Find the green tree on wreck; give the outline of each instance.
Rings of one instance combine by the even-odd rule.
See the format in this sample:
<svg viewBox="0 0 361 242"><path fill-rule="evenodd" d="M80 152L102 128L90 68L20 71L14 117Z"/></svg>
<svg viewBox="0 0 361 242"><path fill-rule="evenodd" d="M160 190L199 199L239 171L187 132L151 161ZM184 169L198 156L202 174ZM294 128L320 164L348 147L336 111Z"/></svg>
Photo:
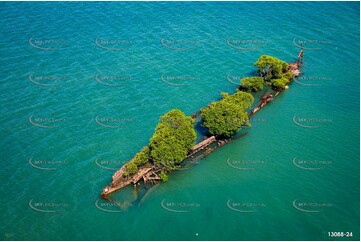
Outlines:
<svg viewBox="0 0 361 242"><path fill-rule="evenodd" d="M156 128L155 132L150 140L149 146L146 146L134 156L134 158L126 164L123 174L124 177L128 177L137 173L139 167L145 167L153 164L159 167L163 167L167 171L175 169L179 163L181 163L186 157L190 148L195 145L196 135L194 128L194 119L185 115L184 113L177 109L173 109L161 117L160 121ZM162 181L166 181L167 177L165 172L163 172L161 178Z"/></svg>
<svg viewBox="0 0 361 242"><path fill-rule="evenodd" d="M131 176L137 173L138 172L138 168L136 164L132 161L131 161L126 164L125 165L125 170L124 168L123 176L126 177Z"/></svg>
<svg viewBox="0 0 361 242"><path fill-rule="evenodd" d="M194 119L185 115L184 113L177 109L170 111L161 117L159 123L156 128L155 132L153 136L150 140L150 156L155 166L163 167L169 171L175 169L187 156L189 149L195 145L196 137L196 133L194 129Z"/></svg>
<svg viewBox="0 0 361 242"><path fill-rule="evenodd" d="M255 92L260 91L263 89L263 84L264 82L262 77L246 77L241 80L241 86L240 88L244 90L249 91Z"/></svg>
<svg viewBox="0 0 361 242"><path fill-rule="evenodd" d="M262 55L254 65L258 67L258 73L263 77L265 81L273 87L277 89L284 89L286 85L292 77L292 73L289 71L287 63L276 58L272 56L264 55Z"/></svg>
<svg viewBox="0 0 361 242"><path fill-rule="evenodd" d="M168 177L166 173L163 171L159 174L159 176L161 180L161 181L166 182L168 181Z"/></svg>
<svg viewBox="0 0 361 242"><path fill-rule="evenodd" d="M125 169L123 173L123 176L126 177L131 176L137 173L138 171L138 167L140 167L149 163L149 161L150 155L149 157L150 150L148 146L146 146L134 156L134 158L125 165Z"/></svg>
<svg viewBox="0 0 361 242"><path fill-rule="evenodd" d="M250 126L249 121L248 115L246 110L251 107L254 100L253 96L247 92L237 91L234 95L230 95L226 93L222 93L222 97L223 97L220 101L211 103L209 106L201 110L201 115L203 122L203 126L209 130L210 134L220 136L226 137L230 137L238 131L241 127L245 125Z"/></svg>
<svg viewBox="0 0 361 242"><path fill-rule="evenodd" d="M232 136L244 126L250 126L249 119L247 111L252 105L254 98L249 92L257 92L263 90L264 83L278 90L284 89L293 76L287 63L272 56L263 55L253 64L259 68L257 72L260 76L242 78L239 89L233 94L221 93L222 97L221 101L213 102L201 110L200 115L202 119L202 126L206 127L211 135L219 136L216 138L227 138ZM167 173L175 169L186 159L190 149L195 145L196 137L196 133L194 127L194 119L185 115L182 111L175 109L170 111L161 117L153 135L150 139L150 143L140 151L124 166L123 175L126 179L130 179L134 175L142 168L155 166L160 173L158 174L161 181L166 182L168 179Z"/></svg>

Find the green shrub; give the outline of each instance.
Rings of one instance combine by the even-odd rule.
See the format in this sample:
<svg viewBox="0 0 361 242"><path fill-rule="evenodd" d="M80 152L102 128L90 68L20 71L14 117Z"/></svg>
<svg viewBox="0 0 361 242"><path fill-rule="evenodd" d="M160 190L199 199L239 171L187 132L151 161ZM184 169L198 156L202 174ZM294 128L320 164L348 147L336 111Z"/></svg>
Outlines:
<svg viewBox="0 0 361 242"><path fill-rule="evenodd" d="M286 85L289 81L287 78L281 78L279 79L273 79L272 82L272 86L278 89L284 89Z"/></svg>
<svg viewBox="0 0 361 242"><path fill-rule="evenodd" d="M134 163L136 162L131 161L129 162L125 165L125 169L123 175L125 177L131 176L137 173L138 172L138 168L136 164Z"/></svg>
<svg viewBox="0 0 361 242"><path fill-rule="evenodd" d="M179 110L175 109L170 111L164 115L160 118L160 122L157 126L155 132L153 136L150 140L150 156L156 166L163 167L167 170L172 170L176 168L176 165L183 161L186 157L190 148L195 145L196 135L194 128L194 120L190 117L186 116L184 113Z"/></svg>
<svg viewBox="0 0 361 242"><path fill-rule="evenodd" d="M237 91L235 94L231 95L222 92L223 99L217 102L210 103L211 105L201 110L201 115L203 122L203 126L207 128L212 135L217 135L227 137L231 136L238 131L241 127L245 125L249 125L249 120L248 115L246 110L251 107L254 100L251 94L245 92Z"/></svg>
<svg viewBox="0 0 361 242"><path fill-rule="evenodd" d="M148 146L144 146L142 150L137 153L134 158L133 161L137 166L138 167L148 163L149 161L149 155L150 151Z"/></svg>
<svg viewBox="0 0 361 242"><path fill-rule="evenodd" d="M288 65L287 63L276 58L272 56L264 55L262 55L254 65L258 67L258 73L263 77L265 81L272 85L275 88L279 89L283 89L292 77L292 73L288 70Z"/></svg>
<svg viewBox="0 0 361 242"><path fill-rule="evenodd" d="M257 91L261 91L263 88L263 82L264 82L262 77L246 77L241 80L241 87L248 91L257 92Z"/></svg>
<svg viewBox="0 0 361 242"><path fill-rule="evenodd" d="M162 171L159 175L159 176L161 180L161 181L166 182L168 181L168 177L166 173Z"/></svg>

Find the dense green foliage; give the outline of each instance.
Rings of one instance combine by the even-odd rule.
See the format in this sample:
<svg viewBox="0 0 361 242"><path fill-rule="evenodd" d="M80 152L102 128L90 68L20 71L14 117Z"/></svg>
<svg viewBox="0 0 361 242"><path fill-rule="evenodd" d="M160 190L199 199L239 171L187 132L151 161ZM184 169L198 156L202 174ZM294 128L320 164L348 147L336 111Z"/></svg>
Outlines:
<svg viewBox="0 0 361 242"><path fill-rule="evenodd" d="M212 135L216 135L220 136L229 137L231 136L242 127L240 126L249 125L249 119L247 114L246 109L250 108L254 100L253 96L250 94L245 92L237 91L234 95L230 95L226 93L222 93L223 99L217 102L213 102L207 107L201 110L201 116L203 120L203 126L207 128Z"/></svg>
<svg viewBox="0 0 361 242"><path fill-rule="evenodd" d="M136 162L131 161L129 162L125 165L125 169L123 175L125 177L131 176L137 173L138 172L138 168L136 164L134 163Z"/></svg>
<svg viewBox="0 0 361 242"><path fill-rule="evenodd" d="M286 84L288 83L288 79L284 78L280 78L282 79L272 79L272 86L278 89L282 89L285 88Z"/></svg>
<svg viewBox="0 0 361 242"><path fill-rule="evenodd" d="M147 164L149 161L149 156L150 150L148 146L145 146L141 151L137 153L133 159L133 161L138 167L142 165Z"/></svg>
<svg viewBox="0 0 361 242"><path fill-rule="evenodd" d="M150 145L145 147L134 156L134 158L125 165L123 176L126 177L136 174L138 172L138 168L147 164L152 163L157 166L163 167L167 170L172 170L181 162L185 159L190 148L195 145L196 135L194 128L194 120L190 117L187 116L179 110L175 109L170 111L161 117L154 134L150 141ZM161 178L164 181L168 179L165 172Z"/></svg>
<svg viewBox="0 0 361 242"><path fill-rule="evenodd" d="M288 80L292 77L292 73L288 70L288 65L287 63L276 58L271 56L266 55L262 55L254 65L258 67L258 73L263 77L265 81L277 89L281 89L285 88L285 85L290 81Z"/></svg>
<svg viewBox="0 0 361 242"><path fill-rule="evenodd" d="M168 177L166 173L163 171L159 174L159 176L161 180L161 181L165 182L168 181Z"/></svg>
<svg viewBox="0 0 361 242"><path fill-rule="evenodd" d="M263 88L263 82L264 82L262 77L246 77L241 80L241 88L245 90L254 92L261 91Z"/></svg>
<svg viewBox="0 0 361 242"><path fill-rule="evenodd" d="M194 120L190 117L186 116L184 113L179 110L175 109L170 111L166 114L161 117L160 122L157 126L155 132L153 136L150 140L150 156L152 159L153 163L157 166L163 167L167 170L171 170L175 169L177 165L185 159L190 148L195 145L196 135L194 128Z"/></svg>
<svg viewBox="0 0 361 242"><path fill-rule="evenodd" d="M125 165L125 169L123 175L125 177L127 177L136 174L138 171L138 167L142 166L148 163L150 158L149 156L150 150L148 146L146 146L134 156L134 158Z"/></svg>

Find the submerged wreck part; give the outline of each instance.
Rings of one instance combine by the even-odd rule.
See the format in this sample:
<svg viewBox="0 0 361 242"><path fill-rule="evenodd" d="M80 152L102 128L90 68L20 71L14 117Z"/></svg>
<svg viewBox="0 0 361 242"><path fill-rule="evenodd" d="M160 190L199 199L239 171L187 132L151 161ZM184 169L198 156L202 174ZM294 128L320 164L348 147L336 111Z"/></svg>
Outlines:
<svg viewBox="0 0 361 242"><path fill-rule="evenodd" d="M104 188L103 189L101 195L104 198L114 192L132 184L136 186L136 185L142 178L145 183L150 182L152 183L160 181L158 174L162 169L158 168L154 166L150 167L140 168L137 173L131 177L127 178L123 177L125 166L122 166L119 170L118 169L112 177L112 181L110 185ZM208 149L209 145L216 142L217 140L214 135L208 138L197 144L190 149L190 154L187 156L190 157L203 150L206 149L206 154L208 154L215 149Z"/></svg>
<svg viewBox="0 0 361 242"><path fill-rule="evenodd" d="M215 142L216 142L216 137L214 136L212 136L202 141L194 146L190 149L191 151L189 156L188 157L192 155L193 155L201 150L202 150L207 147L211 144Z"/></svg>
<svg viewBox="0 0 361 242"><path fill-rule="evenodd" d="M112 181L110 185L104 188L103 189L101 195L104 198L108 196L110 194L127 186L132 184L136 185L142 178L146 184L147 181L159 180L158 176L153 177L151 176L157 172L158 172L154 166L150 167L141 168L134 176L130 177L123 177L124 169L125 171L125 166L122 166L112 177Z"/></svg>
<svg viewBox="0 0 361 242"><path fill-rule="evenodd" d="M133 184L135 187L142 178L145 184L149 182L155 183L154 181L158 182L161 178L157 174L163 170L154 166L149 167L144 167L138 170L136 174L131 177L125 177L123 176L125 168L125 165L118 170L113 174L111 184L103 189L101 195L104 198L109 200L108 195L127 186ZM226 140L221 140L214 136L211 136L192 147L187 158L192 157L196 154L203 150L205 151L198 157L202 158L208 155L217 148L222 146L232 141L232 139ZM267 93L262 96L260 100L260 104L250 111L248 115L250 117L270 102L281 93L284 89L279 89L275 94L271 94ZM288 64L289 69L293 75L287 84L291 83L294 78L301 75L303 73L298 69L302 66L303 56L303 49L301 49L299 53L297 62L291 63ZM211 145L217 141L216 147L211 148ZM197 112L191 116L195 119L197 116Z"/></svg>
<svg viewBox="0 0 361 242"><path fill-rule="evenodd" d="M290 71L293 75L287 84L291 83L294 78L299 76L303 73L298 69L302 66L303 56L303 50L302 48L298 56L298 61L293 63L289 63L289 65L288 66ZM253 109L248 115L249 117L256 113L258 111L268 103L270 102L276 97L283 91L283 89L279 89L274 95L272 94L267 94L263 95L260 101L260 104ZM287 85L285 89L289 89Z"/></svg>
<svg viewBox="0 0 361 242"><path fill-rule="evenodd" d="M289 63L289 69L292 73L294 77L300 76L301 75L301 71L299 69L300 65L299 62L294 62L296 63Z"/></svg>

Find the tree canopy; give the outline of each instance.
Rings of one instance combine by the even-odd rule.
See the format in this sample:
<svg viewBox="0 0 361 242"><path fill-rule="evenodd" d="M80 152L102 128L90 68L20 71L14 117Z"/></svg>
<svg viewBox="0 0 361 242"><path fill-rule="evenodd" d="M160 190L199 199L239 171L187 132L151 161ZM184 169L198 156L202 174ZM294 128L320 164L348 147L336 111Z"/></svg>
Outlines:
<svg viewBox="0 0 361 242"><path fill-rule="evenodd" d="M254 92L261 91L263 88L263 84L264 82L262 77L246 77L241 80L241 88L245 90Z"/></svg>
<svg viewBox="0 0 361 242"><path fill-rule="evenodd" d="M288 65L287 63L276 58L275 57L266 55L262 55L254 65L258 67L258 72L264 79L267 82L275 88L279 89L281 88L285 88L285 85L290 81L288 80L292 77L292 73L288 70Z"/></svg>
<svg viewBox="0 0 361 242"><path fill-rule="evenodd" d="M136 162L131 161L125 164L125 168L123 174L124 178L125 177L131 176L137 173L138 171L138 166L134 163Z"/></svg>
<svg viewBox="0 0 361 242"><path fill-rule="evenodd" d="M133 159L133 161L138 167L142 165L147 164L149 161L149 156L150 150L148 146L144 146L142 150L137 153Z"/></svg>
<svg viewBox="0 0 361 242"><path fill-rule="evenodd" d="M149 154L150 150L148 146L146 146L134 156L134 158L125 165L125 169L123 175L125 177L127 177L136 174L138 171L138 167L142 166L149 163Z"/></svg>
<svg viewBox="0 0 361 242"><path fill-rule="evenodd" d="M149 146L146 146L134 156L134 158L125 165L123 176L126 177L136 174L139 167L152 163L157 166L166 168L165 170L169 171L177 167L175 166L183 161L186 157L190 148L195 145L196 135L194 128L194 119L185 115L184 113L177 109L173 109L161 117L160 121L155 130L155 132L150 140ZM167 178L165 172L161 177L164 182Z"/></svg>
<svg viewBox="0 0 361 242"><path fill-rule="evenodd" d="M241 127L245 125L249 125L249 120L248 115L246 110L251 107L254 100L253 96L247 92L237 91L234 95L230 95L226 93L222 93L222 97L223 97L220 101L211 103L209 106L201 110L201 116L203 120L203 126L207 128L212 135L216 135L220 136L229 137L238 131Z"/></svg>
<svg viewBox="0 0 361 242"><path fill-rule="evenodd" d="M157 126L155 132L153 136L150 140L150 156L154 164L157 166L163 167L167 170L173 170L180 163L185 159L188 153L189 149L195 145L196 137L196 133L194 129L194 119L185 115L184 113L177 109L170 111L164 115L160 118L160 122Z"/></svg>

